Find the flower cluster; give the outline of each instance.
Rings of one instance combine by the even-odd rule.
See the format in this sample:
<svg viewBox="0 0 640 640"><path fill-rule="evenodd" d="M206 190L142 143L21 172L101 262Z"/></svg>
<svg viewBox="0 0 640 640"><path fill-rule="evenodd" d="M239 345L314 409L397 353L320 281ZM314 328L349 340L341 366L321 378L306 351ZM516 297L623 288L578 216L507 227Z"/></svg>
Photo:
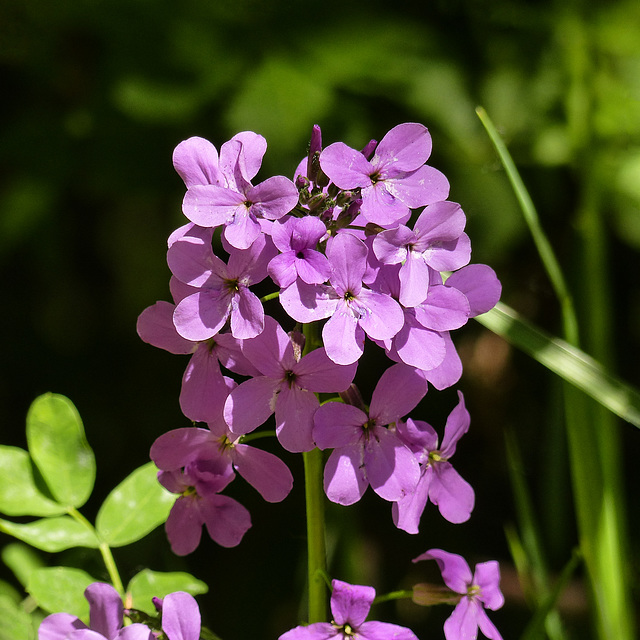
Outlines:
<svg viewBox="0 0 640 640"><path fill-rule="evenodd" d="M449 184L443 173L428 165L432 139L424 125L405 122L359 151L339 141L323 149L320 128L314 126L308 155L299 164L292 179L276 175L254 185L267 145L263 136L242 131L219 148L196 136L177 146L172 160L186 187L182 210L188 222L169 236L167 258L173 302L158 302L141 313L137 327L142 340L173 353L191 355L182 382L180 404L185 417L207 425L178 429L161 435L151 447L151 457L160 469L159 481L178 497L165 526L174 553L186 555L199 545L203 524L214 541L224 546L237 546L252 523L247 508L221 493L238 473L268 501L280 501L288 495L293 481L289 469L277 456L246 444L252 433L274 415L277 440L287 452L329 451L323 477L327 499L345 506L359 501L368 487L390 504L393 521L399 529L415 534L429 499L452 524L467 521L474 506L474 491L449 462L470 421L462 395L447 422L441 444L437 433L428 423L408 417L426 395L430 385L439 390L456 384L463 369L450 334L472 318L491 309L500 298L501 286L491 267L470 263L471 245L465 231L466 217L460 205L448 200ZM334 627L290 631L284 638L345 637L376 623L363 623L373 597L367 588L334 582ZM366 404L354 380L365 349L381 349L390 361ZM360 603L352 620L340 604L346 590ZM264 303L277 297L280 304L266 315ZM389 637L415 637L403 632ZM387 633L372 631L377 639Z"/></svg>

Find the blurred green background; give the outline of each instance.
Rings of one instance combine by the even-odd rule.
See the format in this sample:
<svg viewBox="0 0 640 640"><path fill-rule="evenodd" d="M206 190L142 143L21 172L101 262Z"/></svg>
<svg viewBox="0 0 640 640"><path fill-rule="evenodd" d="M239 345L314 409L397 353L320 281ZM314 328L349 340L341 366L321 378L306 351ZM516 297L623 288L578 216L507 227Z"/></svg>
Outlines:
<svg viewBox="0 0 640 640"><path fill-rule="evenodd" d="M501 131L520 169L575 294L584 347L633 384L640 385L640 15L638 1L465 0L338 2L162 0L1 0L0 11L0 263L3 312L0 316L0 434L2 443L24 446L24 417L31 401L46 390L68 395L79 409L98 460L98 486L86 510L89 516L112 487L147 458L148 447L161 432L187 425L176 401L185 360L142 344L135 332L136 315L159 299L169 299L166 236L185 221L180 210L184 187L171 165L172 149L184 138L198 134L219 146L238 131L251 129L267 137L269 146L259 178L292 173L305 152L313 123L321 125L325 144L340 140L359 148L400 122L421 121L431 130L434 150L429 162L449 176L452 199L463 204L473 245L473 261L491 264L503 282L503 301L549 331L560 333L558 307L505 176L474 109L482 104ZM577 542L557 383L548 372L475 323L455 337L466 370L460 384L472 415L471 432L458 448L456 466L476 489L476 509L469 523L455 527L442 520L432 506L425 511L421 535L412 537L393 529L389 505L367 494L360 509L330 509L337 578L372 583L382 592L436 577L428 563L411 567L410 558L438 545L473 560L501 559L507 605L492 617L506 638L519 637L531 615L518 584L503 529L517 518L505 457L504 432L511 430L524 453L522 471L530 489L552 575L563 567ZM172 557L161 529L141 543L115 552L124 579L143 567L187 570L210 584L210 594L199 598L208 624L226 640L274 637L296 623L304 576L304 526L301 462L287 457L298 482L285 504L266 505L239 481L229 488L251 511L254 525L238 548L224 551L206 539L196 553L184 559ZM628 505L632 596L638 603L638 503L640 436L631 425L620 424L621 456ZM439 637L448 609L423 610L406 603L384 605L378 614L411 626L420 637ZM579 569L559 607L572 638L590 637L589 601ZM455 402L454 390L427 396L422 417L440 429ZM96 553L80 551L48 557L47 562L87 563L97 578L106 578Z"/></svg>

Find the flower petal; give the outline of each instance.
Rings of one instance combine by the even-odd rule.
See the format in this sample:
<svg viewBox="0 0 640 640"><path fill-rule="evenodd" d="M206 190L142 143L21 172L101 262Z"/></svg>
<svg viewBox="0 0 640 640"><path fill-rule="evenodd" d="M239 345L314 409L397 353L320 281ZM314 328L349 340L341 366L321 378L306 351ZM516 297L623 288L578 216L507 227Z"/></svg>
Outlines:
<svg viewBox="0 0 640 640"><path fill-rule="evenodd" d="M365 620L369 612L375 597L375 588L368 586L354 585L335 579L332 582L332 593L330 603L333 619L337 625L341 626L348 624L353 628L357 629Z"/></svg>
<svg viewBox="0 0 640 640"><path fill-rule="evenodd" d="M431 559L436 560L441 572L443 580L448 587L457 593L466 595L468 586L472 585L472 574L468 564L462 556L439 549L432 549L413 559L413 563L423 560Z"/></svg>
<svg viewBox="0 0 640 640"><path fill-rule="evenodd" d="M289 493L293 484L293 477L287 465L275 455L257 448L237 443L234 448L233 464L240 475L261 494L264 499L269 502L281 502Z"/></svg>
<svg viewBox="0 0 640 640"><path fill-rule="evenodd" d="M356 503L363 495L369 483L364 472L362 445L356 444L334 450L327 461L324 472L324 488L328 499L335 503L346 506Z"/></svg>
<svg viewBox="0 0 640 640"><path fill-rule="evenodd" d="M201 624L201 617L198 605L195 599L190 594L179 591L168 594L164 597L162 607L162 628L169 640L198 640L200 636Z"/></svg>

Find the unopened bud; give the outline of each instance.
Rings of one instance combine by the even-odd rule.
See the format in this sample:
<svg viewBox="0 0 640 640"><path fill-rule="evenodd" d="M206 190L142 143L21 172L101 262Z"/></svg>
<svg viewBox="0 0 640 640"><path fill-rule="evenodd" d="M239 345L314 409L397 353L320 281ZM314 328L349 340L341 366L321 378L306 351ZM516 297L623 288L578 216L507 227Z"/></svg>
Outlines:
<svg viewBox="0 0 640 640"><path fill-rule="evenodd" d="M377 145L378 144L376 140L373 139L363 148L362 153L368 161L369 160L370 160L373 155L374 152Z"/></svg>
<svg viewBox="0 0 640 640"><path fill-rule="evenodd" d="M344 391L339 393L340 398L346 403L356 407L367 413L367 409L361 394L357 386L353 382L348 389Z"/></svg>
<svg viewBox="0 0 640 640"><path fill-rule="evenodd" d="M441 604L456 604L461 600L461 595L452 591L448 588L440 585L435 585L424 583L413 585L413 590L412 601L416 604L423 606L431 606Z"/></svg>

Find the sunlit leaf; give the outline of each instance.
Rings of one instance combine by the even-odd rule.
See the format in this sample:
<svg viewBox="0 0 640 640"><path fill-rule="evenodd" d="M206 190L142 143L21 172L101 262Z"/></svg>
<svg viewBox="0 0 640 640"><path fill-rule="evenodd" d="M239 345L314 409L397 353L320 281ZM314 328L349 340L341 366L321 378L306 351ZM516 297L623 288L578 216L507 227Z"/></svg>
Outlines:
<svg viewBox="0 0 640 640"><path fill-rule="evenodd" d="M132 578L127 588L127 592L131 595L133 608L143 611L151 615L157 612L152 602L152 597L164 598L167 594L177 591L184 591L194 596L208 592L208 585L188 573L182 572L157 572L145 569Z"/></svg>
<svg viewBox="0 0 640 640"><path fill-rule="evenodd" d="M55 499L65 505L78 507L85 503L91 493L95 479L96 468L94 454L86 439L82 422L76 408L68 398L55 394L49 393L39 397L32 403L27 416L27 441L30 454Z"/></svg>
<svg viewBox="0 0 640 640"><path fill-rule="evenodd" d="M20 448L0 445L0 511L11 516L20 516L24 515L41 516L58 515L66 512L65 507L47 498L38 488L34 479L32 463L29 453Z"/></svg>
<svg viewBox="0 0 640 640"><path fill-rule="evenodd" d="M157 480L157 467L151 462L134 471L108 495L97 515L96 528L101 539L113 547L126 545L142 538L166 520L177 496L165 490Z"/></svg>
<svg viewBox="0 0 640 640"><path fill-rule="evenodd" d="M30 574L35 570L44 566L44 562L36 552L30 547L21 543L11 543L4 547L1 554L2 560L6 566L10 568L20 583L25 587L28 582Z"/></svg>
<svg viewBox="0 0 640 640"><path fill-rule="evenodd" d="M100 543L93 532L69 516L60 516L37 520L26 524L16 523L0 519L0 531L13 536L39 549L49 552L56 552L76 547L82 547L97 548Z"/></svg>
<svg viewBox="0 0 640 640"><path fill-rule="evenodd" d="M67 567L44 567L33 572L27 586L27 590L41 608L50 613L63 612L76 616L86 623L88 622L89 607L84 592L87 586L96 581L91 575L79 569Z"/></svg>

